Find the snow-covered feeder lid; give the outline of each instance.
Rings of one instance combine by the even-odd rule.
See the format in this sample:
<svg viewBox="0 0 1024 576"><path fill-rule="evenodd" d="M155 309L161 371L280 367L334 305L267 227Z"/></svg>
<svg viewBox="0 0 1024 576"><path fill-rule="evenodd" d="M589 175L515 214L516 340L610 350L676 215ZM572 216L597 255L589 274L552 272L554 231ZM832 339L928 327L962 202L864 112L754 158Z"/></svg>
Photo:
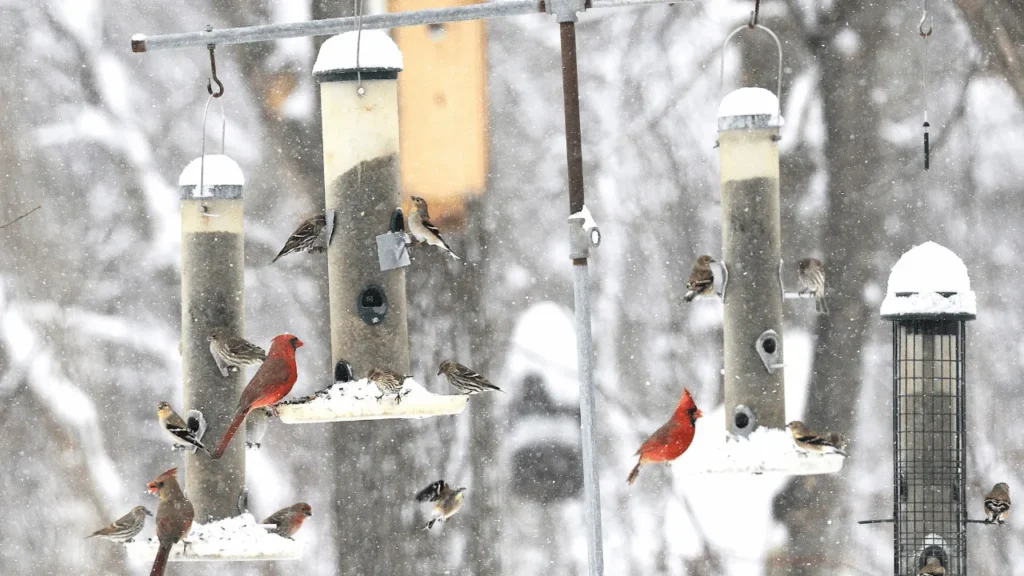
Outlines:
<svg viewBox="0 0 1024 576"><path fill-rule="evenodd" d="M206 524L194 523L185 539L189 545L179 541L171 550L170 561L238 561L291 560L301 558L303 548L300 542L273 534L258 523L255 517L248 513L224 519ZM155 558L159 545L155 536L125 544L127 554L131 558L150 562ZM301 531L296 537L301 539Z"/></svg>
<svg viewBox="0 0 1024 576"><path fill-rule="evenodd" d="M236 162L226 155L207 155L195 159L189 163L181 173L178 183L182 200L203 198L218 199L241 199L244 183L244 175ZM203 190L199 190L201 183Z"/></svg>
<svg viewBox="0 0 1024 576"><path fill-rule="evenodd" d="M694 443L682 458L688 458L682 468L688 473L701 474L779 474L799 476L837 473L843 468L845 457L837 453L819 453L803 451L795 445L789 430L759 427L745 437L738 437L717 428L701 435L702 427L698 425Z"/></svg>
<svg viewBox="0 0 1024 576"><path fill-rule="evenodd" d="M320 81L351 81L360 77L367 80L378 79L395 79L399 71L403 70L403 56L397 45L386 32L378 30L363 30L361 36L357 31L348 32L334 36L325 41L321 47L313 69L314 76ZM359 49L357 66L357 37ZM361 74L356 74L357 68Z"/></svg>
<svg viewBox="0 0 1024 576"><path fill-rule="evenodd" d="M889 277L886 296L881 307L881 316L887 319L910 318L947 318L974 319L976 315L976 297L971 288L967 269L963 261L952 251L934 242L929 241L913 248L902 256L893 268Z"/></svg>
<svg viewBox="0 0 1024 576"><path fill-rule="evenodd" d="M465 395L433 394L410 377L404 380L400 401L393 395L383 395L376 385L364 378L356 381L336 383L329 388L316 392L313 396L295 400L287 400L277 405L278 416L283 423L294 424L387 419L420 419L435 416L460 414L465 409L468 399Z"/></svg>
<svg viewBox="0 0 1024 576"><path fill-rule="evenodd" d="M722 99L717 116L719 131L736 130L777 128L781 127L783 123L777 96L767 89L756 87L743 87L729 93Z"/></svg>

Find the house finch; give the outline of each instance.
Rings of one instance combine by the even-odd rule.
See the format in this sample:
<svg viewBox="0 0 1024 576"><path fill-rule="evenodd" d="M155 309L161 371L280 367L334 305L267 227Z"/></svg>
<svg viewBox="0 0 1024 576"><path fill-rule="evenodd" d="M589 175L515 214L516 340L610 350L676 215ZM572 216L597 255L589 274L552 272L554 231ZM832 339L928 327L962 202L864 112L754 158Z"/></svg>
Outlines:
<svg viewBox="0 0 1024 576"><path fill-rule="evenodd" d="M299 530L306 519L312 515L311 505L301 502L279 510L262 521L262 524L274 524L276 528L267 530L282 537L292 539L293 535Z"/></svg>
<svg viewBox="0 0 1024 576"><path fill-rule="evenodd" d="M471 395L487 391L501 391L501 389L489 382L487 378L463 365L451 360L445 360L440 364L438 375L445 374L450 384L460 392L465 395Z"/></svg>
<svg viewBox="0 0 1024 576"><path fill-rule="evenodd" d="M1007 484L1001 482L994 485L992 489L984 498L984 506L988 523L994 523L1003 524L1008 517L1011 503L1009 493L1009 488Z"/></svg>
<svg viewBox="0 0 1024 576"><path fill-rule="evenodd" d="M143 506L137 506L128 513L109 525L89 535L85 538L99 537L104 538L117 543L127 543L132 541L144 528L146 515L152 516L151 512Z"/></svg>
<svg viewBox="0 0 1024 576"><path fill-rule="evenodd" d="M272 406L285 397L291 390L297 379L295 352L298 348L303 346L303 342L293 335L287 333L276 336L273 340L266 360L257 371L241 395L234 418L214 452L213 457L218 460L251 410L256 408Z"/></svg>
<svg viewBox="0 0 1024 576"><path fill-rule="evenodd" d="M923 567L919 571L919 576L945 576L945 570L938 558L932 557L928 557L927 561Z"/></svg>
<svg viewBox="0 0 1024 576"><path fill-rule="evenodd" d="M815 304L816 312L820 314L828 314L828 310L825 299L825 277L824 268L822 262L813 258L806 258L798 261L798 277L801 287L800 293L811 293L815 298Z"/></svg>
<svg viewBox="0 0 1024 576"><path fill-rule="evenodd" d="M376 385L381 392L381 396L378 397L378 400L389 394L394 394L396 398L396 402L400 403L403 395L402 391L405 379L409 377L386 368L375 368L368 374L367 380Z"/></svg>
<svg viewBox="0 0 1024 576"><path fill-rule="evenodd" d="M308 252L312 253L323 252L327 247L315 245L320 239L326 227L326 216L323 214L319 214L303 221L287 240L284 246L277 256L272 260L272 264L282 257L289 254L300 252Z"/></svg>
<svg viewBox="0 0 1024 576"><path fill-rule="evenodd" d="M687 283L687 292L684 297L685 302L690 302L695 299L698 295L711 295L714 291L714 276L713 271L710 265L714 260L710 255L702 255L697 258L694 264Z"/></svg>
<svg viewBox="0 0 1024 576"><path fill-rule="evenodd" d="M149 491L159 495L160 501L155 519L156 527L156 533L159 543L158 551L151 571L150 576L162 576L164 572L172 547L189 533L194 517L194 510L192 504L187 500L176 479L177 468L173 468L164 473L148 485Z"/></svg>
<svg viewBox="0 0 1024 576"><path fill-rule="evenodd" d="M800 421L792 421L787 425L798 448L805 452L815 452L821 454L828 454L835 453L846 457L847 453L838 445L834 442L836 437L832 433L825 435L820 435L806 427L804 423ZM843 439L839 435L838 439Z"/></svg>
<svg viewBox="0 0 1024 576"><path fill-rule="evenodd" d="M269 422L273 417L273 410L268 407L261 407L252 410L246 418L246 439L248 448L252 448L259 449L263 439L269 426Z"/></svg>
<svg viewBox="0 0 1024 576"><path fill-rule="evenodd" d="M418 241L442 248L455 259L461 259L451 249L442 237L438 228L430 220L427 203L422 197L412 196L411 199L414 204L414 210L408 215L409 230L410 234Z"/></svg>
<svg viewBox="0 0 1024 576"><path fill-rule="evenodd" d="M216 328L208 337L209 349L223 377L228 377L230 367L240 371L243 366L261 364L266 358L266 352L261 348L242 338L230 335L225 328Z"/></svg>
<svg viewBox="0 0 1024 576"><path fill-rule="evenodd" d="M178 449L200 449L209 454L210 453L196 433L196 428L189 426L171 407L167 402L163 401L158 404L158 416L161 426L167 433L171 437L174 447Z"/></svg>
<svg viewBox="0 0 1024 576"><path fill-rule="evenodd" d="M443 480L438 480L422 490L415 497L418 502L433 502L433 518L425 524L424 529L431 529L437 522L442 522L455 515L461 508L464 502L465 486L454 490Z"/></svg>
<svg viewBox="0 0 1024 576"><path fill-rule="evenodd" d="M630 485L634 483L640 471L642 465L654 462L669 462L679 457L688 449L694 438L696 420L702 417L702 412L696 406L688 389L684 389L684 393L672 417L646 440L637 452L640 458L637 464L626 479Z"/></svg>

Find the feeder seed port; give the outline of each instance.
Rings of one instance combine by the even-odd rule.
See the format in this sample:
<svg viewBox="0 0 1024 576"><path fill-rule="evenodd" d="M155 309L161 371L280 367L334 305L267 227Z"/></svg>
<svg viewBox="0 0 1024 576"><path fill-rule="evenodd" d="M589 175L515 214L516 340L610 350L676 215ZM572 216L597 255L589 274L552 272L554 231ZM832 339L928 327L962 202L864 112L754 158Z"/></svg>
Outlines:
<svg viewBox="0 0 1024 576"><path fill-rule="evenodd" d="M739 405L735 408L733 418L734 426L739 434L746 436L757 426L756 416L750 408L744 405Z"/></svg>
<svg viewBox="0 0 1024 576"><path fill-rule="evenodd" d="M386 295L384 291L380 286L374 285L368 285L363 288L358 297L356 306L358 315L367 325L376 325L380 323L386 315L388 308L388 303Z"/></svg>

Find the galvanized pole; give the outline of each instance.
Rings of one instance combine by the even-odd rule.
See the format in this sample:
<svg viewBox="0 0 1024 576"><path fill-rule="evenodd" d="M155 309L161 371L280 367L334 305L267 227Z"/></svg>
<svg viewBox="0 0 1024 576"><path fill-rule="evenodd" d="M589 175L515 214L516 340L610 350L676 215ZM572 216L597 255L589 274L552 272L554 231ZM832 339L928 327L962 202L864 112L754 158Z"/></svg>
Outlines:
<svg viewBox="0 0 1024 576"><path fill-rule="evenodd" d="M232 334L245 336L244 287L243 176L237 164L225 155L208 155L190 162L180 176L182 244L182 290L181 325L184 396L184 410L196 409L202 411L208 426L204 438L206 444L212 447L225 431L235 411L239 397L247 382L245 371L233 372L226 377L222 376L210 352L207 338L215 328L222 327ZM239 497L245 485L245 432L243 426L220 460L214 460L202 451L186 455L186 492L195 508L197 522L216 520L237 515Z"/></svg>

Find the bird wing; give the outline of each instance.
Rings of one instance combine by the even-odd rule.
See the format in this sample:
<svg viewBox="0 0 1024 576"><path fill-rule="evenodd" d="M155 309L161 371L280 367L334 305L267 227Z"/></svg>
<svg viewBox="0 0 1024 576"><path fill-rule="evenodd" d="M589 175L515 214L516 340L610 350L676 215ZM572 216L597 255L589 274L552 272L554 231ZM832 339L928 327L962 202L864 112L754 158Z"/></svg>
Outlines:
<svg viewBox="0 0 1024 576"><path fill-rule="evenodd" d="M242 338L234 337L226 341L226 346L229 353L235 356L256 356L265 361L266 357L266 353L264 349Z"/></svg>
<svg viewBox="0 0 1024 576"><path fill-rule="evenodd" d="M287 361L281 358L268 358L260 367L244 390L239 400L238 407L250 407L265 394L268 389L282 385L290 380L294 385L294 380Z"/></svg>
<svg viewBox="0 0 1024 576"><path fill-rule="evenodd" d="M687 284L687 288L691 290L698 290L704 288L713 284L714 278L713 271L708 267L695 267L692 271Z"/></svg>
<svg viewBox="0 0 1024 576"><path fill-rule="evenodd" d="M437 239L441 241L445 248L451 251L450 247L444 239L438 227L436 227L426 215L421 215L421 224L432 234L437 237Z"/></svg>
<svg viewBox="0 0 1024 576"><path fill-rule="evenodd" d="M438 480L422 490L414 498L419 502L435 502L441 499L448 488L444 480Z"/></svg>
<svg viewBox="0 0 1024 576"><path fill-rule="evenodd" d="M1010 503L1004 500L996 498L989 497L984 500L984 504L986 508L995 512L1002 512L1010 508Z"/></svg>
<svg viewBox="0 0 1024 576"><path fill-rule="evenodd" d="M195 434L181 418L175 414L166 418L165 427L169 433L187 443L195 445L201 445L200 441L196 438Z"/></svg>
<svg viewBox="0 0 1024 576"><path fill-rule="evenodd" d="M498 387L489 382L487 378L475 371L461 364L456 363L456 367L460 376L466 379L474 380L479 385L485 388L496 390L500 390Z"/></svg>

